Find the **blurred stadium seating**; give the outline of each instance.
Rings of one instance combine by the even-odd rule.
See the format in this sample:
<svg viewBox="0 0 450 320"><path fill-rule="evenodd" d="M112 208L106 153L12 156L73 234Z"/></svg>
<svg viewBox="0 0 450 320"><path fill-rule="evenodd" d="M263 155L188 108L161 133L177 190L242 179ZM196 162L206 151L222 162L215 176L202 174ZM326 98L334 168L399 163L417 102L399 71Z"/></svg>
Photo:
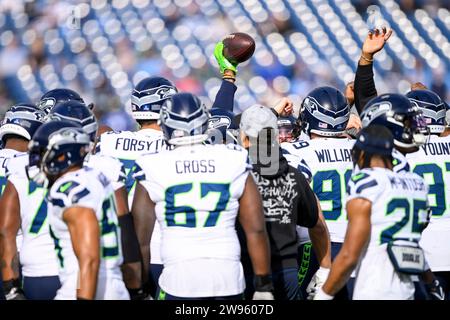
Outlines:
<svg viewBox="0 0 450 320"><path fill-rule="evenodd" d="M237 107L243 109L256 102L272 104L281 96L290 95L297 104L305 93L318 84L329 84L341 88L353 78L362 43L367 33L367 7L372 4L378 5L382 17L395 31L385 51L376 56L377 84L381 92L407 92L411 82L421 81L448 100L450 77L450 1L412 1L286 0L111 0L74 1L34 0L1 0L0 5L0 102L2 114L12 102L29 100L35 102L43 92L56 87L66 86L81 92L87 102L95 101L97 115L106 123L116 129L128 129L134 125L125 112L130 105L131 86L147 75L163 75L175 81L180 90L194 92L211 101L217 92L220 81L212 53L215 43L228 33L236 31L247 32L255 38L257 45L254 57L239 69Z"/></svg>

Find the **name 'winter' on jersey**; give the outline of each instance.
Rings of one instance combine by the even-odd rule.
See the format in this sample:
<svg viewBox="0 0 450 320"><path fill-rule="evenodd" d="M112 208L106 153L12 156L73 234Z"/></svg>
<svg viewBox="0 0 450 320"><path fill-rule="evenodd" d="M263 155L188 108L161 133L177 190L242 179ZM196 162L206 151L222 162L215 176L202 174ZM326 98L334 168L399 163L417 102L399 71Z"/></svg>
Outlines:
<svg viewBox="0 0 450 320"><path fill-rule="evenodd" d="M226 296L240 294L244 289L243 271L240 261L240 246L235 228L235 224L239 206L238 201L242 194L251 165L249 164L247 151L239 146L218 144L220 145L204 145L182 146L155 154L144 155L136 161L136 168L134 176L148 192L155 205L156 216L162 231L161 255L164 267L159 283L160 287L170 295L194 297Z"/></svg>
<svg viewBox="0 0 450 320"><path fill-rule="evenodd" d="M304 160L310 169L312 177L311 181L312 187L320 202L322 210L328 226L332 242L343 242L347 223L345 208L345 191L347 182L351 175L353 167L351 151L355 140L346 139L328 138L320 138L307 141L299 141L292 143L284 143L281 145L285 152L298 157Z"/></svg>
<svg viewBox="0 0 450 320"><path fill-rule="evenodd" d="M387 244L394 239L406 239L410 241L419 242L424 227L428 219L428 208L427 201L428 187L419 175L408 172L397 173L383 168L375 168L371 169L364 169L352 175L348 185L348 194L347 201L357 198L363 198L371 202L371 229L370 238L367 249L358 267L353 299L373 299L375 295L384 299L412 299L414 295L414 286L410 275L400 273L395 271L387 252Z"/></svg>
<svg viewBox="0 0 450 320"><path fill-rule="evenodd" d="M420 243L425 252L426 259L430 266L432 271L450 271L450 250L445 250L443 244L450 244L450 192L449 188L450 184L450 136L442 137L431 135L428 142L420 147L418 152L406 155L413 171L423 177L429 188L428 199L432 214L429 225L423 232L422 239Z"/></svg>
<svg viewBox="0 0 450 320"><path fill-rule="evenodd" d="M100 227L100 264L97 284L96 299L126 299L127 292L114 287L113 283L123 283L120 267L122 263L122 253L118 220L115 205L114 191L110 182L103 174L93 169L85 167L79 170L67 173L56 181L49 191L49 217L50 233L53 239L59 268L59 275L62 286L58 291L56 299L75 299L79 268L77 259L72 246L71 237L67 225L63 219L64 211L68 208L75 206L90 208L94 210Z"/></svg>
<svg viewBox="0 0 450 320"><path fill-rule="evenodd" d="M115 132L109 132L102 134L96 148L96 155L104 155L116 158L122 163L125 171L126 178L125 183L128 193L128 201L130 208L133 201L135 181L132 175L133 168L135 164L135 160L140 156L147 153L152 153L169 148L164 139L161 131L150 129L142 129L136 132L127 131ZM152 253L151 258L152 263L161 264L161 259L159 253L160 239L159 224L155 223L154 231L151 242L151 249Z"/></svg>
<svg viewBox="0 0 450 320"><path fill-rule="evenodd" d="M54 276L58 275L58 268L56 258L54 252L54 245L49 233L49 229L47 215L47 201L46 197L47 191L45 188L39 186L34 182L28 180L25 169L29 162L29 157L27 153L17 154L7 165L7 175L8 181L13 184L17 192L19 199L20 208L21 228L23 236L23 240L20 249L20 261L23 275L29 277L35 277Z"/></svg>

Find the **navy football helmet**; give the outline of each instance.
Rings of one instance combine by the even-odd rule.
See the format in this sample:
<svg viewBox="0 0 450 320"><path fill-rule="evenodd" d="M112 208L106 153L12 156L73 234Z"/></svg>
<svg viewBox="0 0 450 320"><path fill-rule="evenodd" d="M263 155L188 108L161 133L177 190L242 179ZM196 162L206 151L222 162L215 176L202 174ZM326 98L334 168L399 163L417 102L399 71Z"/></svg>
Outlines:
<svg viewBox="0 0 450 320"><path fill-rule="evenodd" d="M210 142L214 144L229 143L238 143L239 129L238 125L233 120L236 116L232 112L224 109L218 108L214 108L210 110L210 118L208 122L208 133L210 137Z"/></svg>
<svg viewBox="0 0 450 320"><path fill-rule="evenodd" d="M412 105L406 96L399 94L384 94L370 100L361 114L362 124L363 128L373 124L378 124L387 127L393 135L394 139L394 143L396 147L407 148L415 148L426 142L426 137L423 133L426 129L426 124L419 108Z"/></svg>
<svg viewBox="0 0 450 320"><path fill-rule="evenodd" d="M0 130L0 139L5 143L2 138L6 135L16 135L24 138L27 140L31 140L32 137L41 124L45 122L45 118L46 114L35 106L30 104L17 104L19 105L12 106L6 113L1 125Z"/></svg>
<svg viewBox="0 0 450 320"><path fill-rule="evenodd" d="M173 145L184 145L200 143L205 141L208 137L207 131L208 127L208 122L210 115L206 107L197 96L190 93L179 93L174 95L163 103L160 114L160 125L167 143Z"/></svg>
<svg viewBox="0 0 450 320"><path fill-rule="evenodd" d="M53 107L48 116L49 119L58 119L70 121L75 122L82 126L85 131L90 137L92 142L94 142L96 137L98 126L95 116L89 108L83 103L76 101L68 101L59 103Z"/></svg>
<svg viewBox="0 0 450 320"><path fill-rule="evenodd" d="M446 108L445 104L442 100L437 94L432 91L428 90L412 90L406 94L412 104L417 107L422 111L428 129L430 133L440 134L445 130L445 126Z"/></svg>
<svg viewBox="0 0 450 320"><path fill-rule="evenodd" d="M333 137L338 136L344 133L350 116L350 109L346 97L337 89L332 87L324 86L312 90L302 102L299 118L303 131L309 135L313 133L323 136Z"/></svg>
<svg viewBox="0 0 450 320"><path fill-rule="evenodd" d="M38 103L38 108L42 110L48 114L55 105L61 102L72 101L79 101L77 102L85 103L84 101L78 93L70 89L62 88L58 88L49 91L44 94L40 99ZM93 106L91 103L88 107L92 110Z"/></svg>
<svg viewBox="0 0 450 320"><path fill-rule="evenodd" d="M82 164L86 155L89 151L90 139L89 135L85 132L81 126L74 122L62 120L51 120L43 125L38 129L30 142L28 147L29 153L29 164L27 168L27 172L28 178L42 185L44 178L42 173L52 181L59 175L74 165Z"/></svg>
<svg viewBox="0 0 450 320"><path fill-rule="evenodd" d="M174 84L168 80L162 77L149 77L140 81L133 90L131 99L132 109L132 114L135 120L158 120L160 115L160 109L165 100L178 92Z"/></svg>
<svg viewBox="0 0 450 320"><path fill-rule="evenodd" d="M287 142L291 142L293 139L293 131L295 127L296 120L294 116L289 116L287 117L279 117L277 121L278 128L279 134L279 143Z"/></svg>

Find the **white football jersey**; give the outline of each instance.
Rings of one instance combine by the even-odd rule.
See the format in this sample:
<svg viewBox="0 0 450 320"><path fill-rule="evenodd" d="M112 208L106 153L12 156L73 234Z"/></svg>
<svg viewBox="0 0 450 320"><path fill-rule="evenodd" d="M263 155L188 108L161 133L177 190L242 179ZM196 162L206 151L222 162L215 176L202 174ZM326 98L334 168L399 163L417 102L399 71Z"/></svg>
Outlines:
<svg viewBox="0 0 450 320"><path fill-rule="evenodd" d="M144 155L136 161L136 170L134 176L148 192L150 197L155 204L156 217L161 227L162 236L161 255L164 267L159 283L160 287L169 294L180 297L206 297L235 295L243 292L245 287L242 267L240 261L240 246L235 227L239 206L239 199L243 192L250 167L247 150L233 144L201 145L183 146L153 154Z"/></svg>
<svg viewBox="0 0 450 320"><path fill-rule="evenodd" d="M78 261L73 249L69 229L63 219L63 215L66 209L74 206L94 209L100 228L100 264L96 299L107 299L111 298L126 299L124 292L111 292L114 288L102 285L113 280L121 282L122 278L120 267L123 262L120 235L114 193L111 183L102 173L94 169L84 167L76 171L66 173L56 181L49 191L49 218L50 234L53 238L59 269L59 276L62 286L57 295L57 299L75 299L79 268Z"/></svg>
<svg viewBox="0 0 450 320"><path fill-rule="evenodd" d="M422 231L428 219L428 206L427 201L428 187L419 175L409 172L396 173L384 168L374 168L370 169L364 169L352 176L348 184L348 194L347 201L357 198L363 198L371 201L371 229L369 242L356 271L356 278L353 299L414 299L414 285L410 275L402 274L395 271L387 252L387 244L394 239L402 239L419 242Z"/></svg>
<svg viewBox="0 0 450 320"><path fill-rule="evenodd" d="M128 200L130 211L132 204L134 195L135 181L132 176L132 171L136 159L143 154L157 152L170 147L165 142L162 132L154 129L142 129L135 132L128 131L114 132L107 132L102 134L96 148L96 154L109 156L118 159L123 165L126 176L125 184L128 192ZM160 242L160 227L156 221L151 241L151 248L152 254L151 259L151 263L158 264L162 264L159 252Z"/></svg>
<svg viewBox="0 0 450 320"><path fill-rule="evenodd" d="M1 149L0 152L0 196L2 195L7 183L7 164L9 159L13 157L17 154L20 154L20 152L12 149ZM16 238L16 242L17 250L20 251L20 248L22 244L23 239L22 236L22 232L20 229Z"/></svg>
<svg viewBox="0 0 450 320"><path fill-rule="evenodd" d="M420 244L425 251L426 259L430 266L432 271L450 271L450 170L450 136L442 137L431 135L428 142L420 148L418 152L407 155L412 171L418 174L424 178L429 187L428 199L432 214L429 226L424 230Z"/></svg>
<svg viewBox="0 0 450 320"><path fill-rule="evenodd" d="M84 166L97 170L103 173L110 181L115 191L125 186L126 176L125 170L123 164L117 159L109 156L94 154L88 154L85 159Z"/></svg>
<svg viewBox="0 0 450 320"><path fill-rule="evenodd" d="M344 138L340 139L334 138L318 138L307 141L298 141L291 143L282 143L281 146L285 152L298 157L304 160L311 171L312 178L311 181L312 188L319 200L330 234L331 242L343 242L347 223L347 219L345 209L345 193L347 182L352 172L353 166L351 154L351 150L355 140ZM301 242L305 242L305 237L308 233L301 233L299 236Z"/></svg>
<svg viewBox="0 0 450 320"><path fill-rule="evenodd" d="M20 250L20 262L23 274L28 277L58 276L58 271L57 261L54 251L54 245L49 233L47 214L47 201L46 196L47 190L33 182L28 180L25 169L29 162L29 157L27 153L19 153L8 162L7 167L7 178L14 186L18 194L20 207L21 227L23 238L22 244Z"/></svg>

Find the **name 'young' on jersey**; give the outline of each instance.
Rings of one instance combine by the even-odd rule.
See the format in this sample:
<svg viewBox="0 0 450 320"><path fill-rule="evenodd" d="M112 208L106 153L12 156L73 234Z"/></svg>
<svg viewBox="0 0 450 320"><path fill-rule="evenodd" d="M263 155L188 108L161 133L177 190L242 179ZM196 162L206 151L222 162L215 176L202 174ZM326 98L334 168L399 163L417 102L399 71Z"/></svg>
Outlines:
<svg viewBox="0 0 450 320"><path fill-rule="evenodd" d="M417 152L407 155L412 171L422 176L429 187L428 199L432 214L429 226L424 230L420 244L424 250L427 261L433 271L450 271L450 250L442 244L450 244L450 140L450 136L442 137L431 135L427 143L421 146Z"/></svg>
<svg viewBox="0 0 450 320"><path fill-rule="evenodd" d="M243 272L240 260L240 246L235 228L235 224L239 206L239 199L242 195L251 165L248 161L248 154L245 149L234 145L195 145L193 146L183 146L153 154L144 155L136 161L136 170L134 176L147 191L155 206L156 217L160 225L162 234L161 253L164 269L159 281L160 287L166 292L176 296L193 297L225 296L239 294L244 290Z"/></svg>
<svg viewBox="0 0 450 320"><path fill-rule="evenodd" d="M120 266L123 262L120 235L116 210L114 191L110 182L102 173L90 168L84 167L79 170L67 173L56 181L49 191L49 216L50 234L53 239L59 268L59 275L62 286L58 293L57 298L71 299L76 292L77 281L79 269L78 262L72 246L71 237L67 225L62 218L66 209L75 206L89 208L95 212L100 228L100 263L96 299L104 298L105 291L98 288L105 288L104 283L113 279L122 280Z"/></svg>

